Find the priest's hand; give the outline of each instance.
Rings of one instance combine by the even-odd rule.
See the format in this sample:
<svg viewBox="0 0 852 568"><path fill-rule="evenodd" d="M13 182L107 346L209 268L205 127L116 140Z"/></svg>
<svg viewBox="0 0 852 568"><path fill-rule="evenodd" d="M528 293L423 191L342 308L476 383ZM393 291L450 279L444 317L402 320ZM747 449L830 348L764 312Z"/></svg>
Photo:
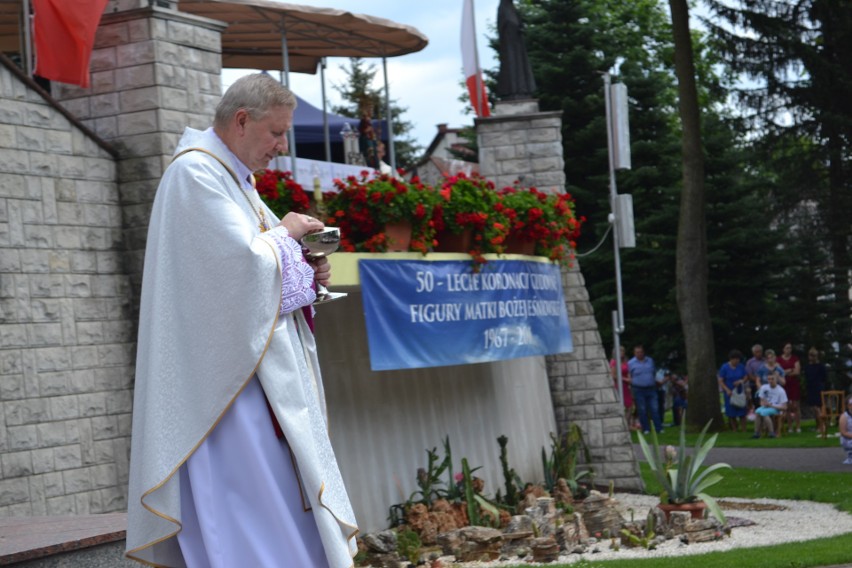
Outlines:
<svg viewBox="0 0 852 568"><path fill-rule="evenodd" d="M309 260L308 263L313 267L315 274L315 281L324 286L326 286L330 283L331 271L331 265L326 257L321 257L321 258Z"/></svg>
<svg viewBox="0 0 852 568"><path fill-rule="evenodd" d="M298 241L306 234L317 231L322 230L325 226L322 222L308 215L292 212L288 212L278 224L287 229L289 236Z"/></svg>

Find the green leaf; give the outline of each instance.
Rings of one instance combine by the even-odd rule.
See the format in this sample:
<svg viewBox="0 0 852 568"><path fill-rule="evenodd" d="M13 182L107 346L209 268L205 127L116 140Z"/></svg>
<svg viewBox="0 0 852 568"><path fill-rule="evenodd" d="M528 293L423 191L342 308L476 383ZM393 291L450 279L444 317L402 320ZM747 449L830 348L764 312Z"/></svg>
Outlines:
<svg viewBox="0 0 852 568"><path fill-rule="evenodd" d="M704 493L700 493L696 496L699 498L706 504L708 509L719 522L723 524L727 521L726 520L724 513L721 508L718 504L713 497Z"/></svg>

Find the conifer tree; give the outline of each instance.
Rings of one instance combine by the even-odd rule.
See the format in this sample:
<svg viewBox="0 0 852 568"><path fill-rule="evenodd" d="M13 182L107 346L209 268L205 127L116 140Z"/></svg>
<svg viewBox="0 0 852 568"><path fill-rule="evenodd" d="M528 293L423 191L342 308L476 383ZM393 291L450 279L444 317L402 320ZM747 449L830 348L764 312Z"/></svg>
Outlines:
<svg viewBox="0 0 852 568"><path fill-rule="evenodd" d="M792 224L795 244L806 240L812 245L798 257L789 253L785 267L790 271L789 290L783 297L801 300L810 291L793 286L803 278L794 272L801 262L812 263L815 256L824 255L828 262L827 271L813 266L813 284L830 284L830 291L819 300L810 302L811 318L825 318L828 329L824 335L812 320L808 336L818 335L819 346L840 345L840 366L847 365L852 354L852 304L849 297L852 275L852 157L848 150L852 136L852 4L844 0L739 0L734 3L708 0L715 17L706 23L720 42L720 47L733 71L746 78L736 93L759 138L757 148L763 150L766 162L785 174L784 181L775 185L772 202L780 221ZM794 341L805 339L795 334Z"/></svg>
<svg viewBox="0 0 852 568"><path fill-rule="evenodd" d="M603 0L539 0L520 4L525 18L527 43L543 110L563 110L563 137L567 190L576 197L578 213L588 218L579 252L589 251L606 231L609 211L605 119L602 73L620 62L615 79L628 85L633 169L617 173L618 191L633 194L637 248L621 250L627 329L621 341L628 347L642 342L658 363L685 373L684 342L675 296L675 257L681 181L681 154L677 113L677 94L672 63L672 36L668 17L657 2L623 2ZM725 85L715 73L719 62L705 42L699 40L696 61L700 99L704 114L704 142L706 153L708 259L710 267L708 293L717 353L726 353L732 348L749 349L770 322L780 321L773 312L779 228L772 226L761 166L749 163L745 124L724 112ZM612 338L610 313L616 307L612 247L609 241L592 255L579 258L605 344Z"/></svg>

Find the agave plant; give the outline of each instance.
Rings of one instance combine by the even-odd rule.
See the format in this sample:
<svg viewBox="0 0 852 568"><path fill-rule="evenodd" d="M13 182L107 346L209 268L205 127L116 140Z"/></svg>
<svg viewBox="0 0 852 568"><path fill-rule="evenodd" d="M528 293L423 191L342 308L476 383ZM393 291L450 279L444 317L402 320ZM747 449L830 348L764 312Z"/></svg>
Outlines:
<svg viewBox="0 0 852 568"><path fill-rule="evenodd" d="M723 479L718 470L732 467L725 463L717 463L701 470L705 458L716 442L718 434L714 434L704 441L711 422L707 423L697 438L692 455L687 455L685 425L686 421L682 418L679 435L679 447L668 446L661 451L656 432L652 430L651 439L653 447L653 452L640 431L638 435L641 448L652 471L663 488L660 498L660 503L683 504L703 501L709 510L721 523L725 523L725 516L715 499L704 491Z"/></svg>

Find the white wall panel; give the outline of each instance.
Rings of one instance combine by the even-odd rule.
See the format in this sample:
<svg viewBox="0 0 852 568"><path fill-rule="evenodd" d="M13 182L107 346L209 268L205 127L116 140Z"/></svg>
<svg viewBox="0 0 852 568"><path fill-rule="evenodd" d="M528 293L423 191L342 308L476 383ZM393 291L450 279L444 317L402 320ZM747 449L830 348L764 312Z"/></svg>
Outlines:
<svg viewBox="0 0 852 568"><path fill-rule="evenodd" d="M508 438L509 463L525 481L539 481L543 478L540 455L542 446L550 448L549 433L556 430L543 356L503 362L400 371L372 372L369 367L369 357L360 291L351 289L349 297L317 308L316 329L330 419L331 437L362 533L387 528L388 506L404 501L416 488L416 470L427 465L426 449L436 447L443 458L442 440L449 434L455 472L461 472L461 458L466 457L471 467L484 466L476 474L486 481L486 493L492 496L504 486L497 437L505 434Z"/></svg>

